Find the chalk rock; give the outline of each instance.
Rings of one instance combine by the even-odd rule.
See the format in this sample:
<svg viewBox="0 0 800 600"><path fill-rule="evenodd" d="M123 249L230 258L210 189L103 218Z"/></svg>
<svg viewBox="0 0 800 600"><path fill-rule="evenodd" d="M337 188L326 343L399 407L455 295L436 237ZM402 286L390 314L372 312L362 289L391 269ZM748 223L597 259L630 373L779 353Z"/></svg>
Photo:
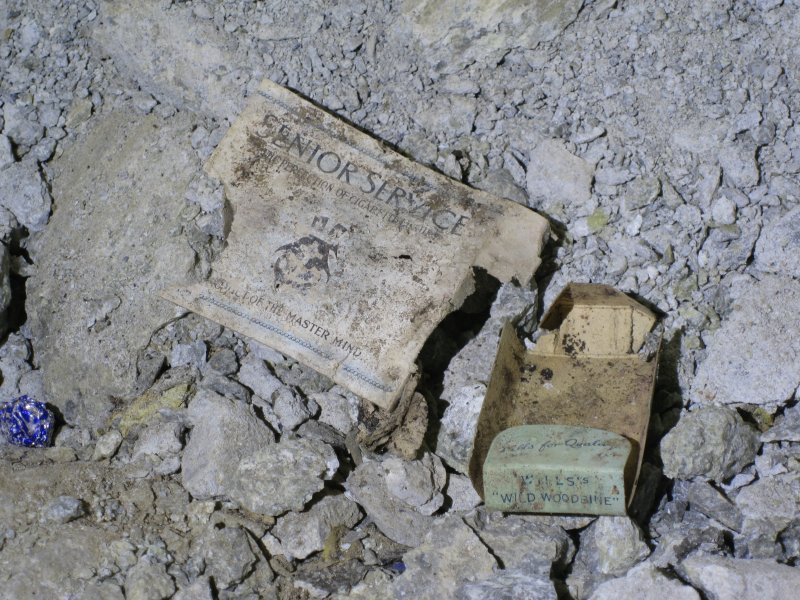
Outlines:
<svg viewBox="0 0 800 600"><path fill-rule="evenodd" d="M219 211L224 206L224 196L222 183L203 173L194 178L188 186L186 194L186 199L190 202L199 206L203 212L208 213Z"/></svg>
<svg viewBox="0 0 800 600"><path fill-rule="evenodd" d="M283 431L293 431L312 416L312 407L316 411L317 408L311 400L309 407L300 395L287 387L282 387L273 394L273 409L276 416L279 420Z"/></svg>
<svg viewBox="0 0 800 600"><path fill-rule="evenodd" d="M333 593L346 592L354 585L363 580L368 568L360 561L356 559L346 559L320 568L320 564L309 563L301 564L292 574L292 585L303 592L301 597L316 598L327 598ZM373 598L388 598L384 593ZM346 596L349 600L350 596Z"/></svg>
<svg viewBox="0 0 800 600"><path fill-rule="evenodd" d="M86 509L85 504L81 499L70 496L59 496L44 508L42 518L43 521L50 521L62 524L75 520L86 514Z"/></svg>
<svg viewBox="0 0 800 600"><path fill-rule="evenodd" d="M436 133L446 131L450 135L468 135L472 129L476 114L476 100L471 97L452 95L438 95L432 100L430 105L412 114L412 118L428 131Z"/></svg>
<svg viewBox="0 0 800 600"><path fill-rule="evenodd" d="M800 252L800 205L763 227L755 249L755 267L761 271L790 276L800 279L800 261L796 260Z"/></svg>
<svg viewBox="0 0 800 600"><path fill-rule="evenodd" d="M772 427L763 433L761 436L761 442L780 442L784 441L793 442L800 442L800 403L785 410L783 414L777 417Z"/></svg>
<svg viewBox="0 0 800 600"><path fill-rule="evenodd" d="M113 457L121 444L123 437L119 430L113 429L106 433L97 440L93 454L93 460L100 460Z"/></svg>
<svg viewBox="0 0 800 600"><path fill-rule="evenodd" d="M321 411L319 417L320 422L330 425L343 434L348 434L358 423L360 402L355 395L336 386L326 392L320 392L312 394L308 397L320 406Z"/></svg>
<svg viewBox="0 0 800 600"><path fill-rule="evenodd" d="M441 400L448 403L440 422L436 451L451 467L464 474L468 472L477 422L485 395L486 389L493 365L501 330L507 320L523 314L536 304L536 294L534 290L509 283L501 286L492 305L490 316L477 335L464 346L452 359L445 373Z"/></svg>
<svg viewBox="0 0 800 600"><path fill-rule="evenodd" d="M92 575L91 569L109 558L108 547L119 533L104 531L102 527L93 526L89 520L65 525L52 522L41 525L35 524L19 527L24 522L8 520L18 518L8 514L4 508L0 506L0 517L4 524L1 536L3 582L0 586L0 597L17 600L47 598L81 598L107 600L104 596L82 594L86 579ZM11 475L10 469L3 469L0 495L3 505L24 504L16 509L30 515L30 502L19 503L18 499L24 494L26 498L33 499L52 486L56 477L54 473L31 473L26 477L23 470ZM122 594L107 596L108 600L122 599ZM8 526L13 524L18 529L9 531ZM30 537L26 530L33 532L34 537ZM25 521L31 518L20 515ZM99 476L95 471L91 476ZM0 461L3 465L9 461Z"/></svg>
<svg viewBox="0 0 800 600"><path fill-rule="evenodd" d="M523 205L527 205L528 199L526 190L518 185L515 180L513 175L506 169L492 171L482 180L473 184L478 188L486 191L500 197L508 199Z"/></svg>
<svg viewBox="0 0 800 600"><path fill-rule="evenodd" d="M699 594L691 587L683 584L679 581L667 577L649 563L644 563L633 568L622 577L607 581L599 585L589 598L593 600L618 600L622 598L646 598L650 600L700 600Z"/></svg>
<svg viewBox="0 0 800 600"><path fill-rule="evenodd" d="M335 600L373 600L379 598L384 598L388 599L393 597L391 585L392 581L391 576L382 569L375 569L368 572L362 581L353 587L346 593L338 593L331 597Z"/></svg>
<svg viewBox="0 0 800 600"><path fill-rule="evenodd" d="M665 502L649 523L649 532L658 541L653 553L646 561L661 569L669 569L687 556L698 551L709 552L723 552L729 543L730 532L726 531L713 520L696 510L687 510L688 504L687 494L688 482L677 481L673 487L672 500Z"/></svg>
<svg viewBox="0 0 800 600"><path fill-rule="evenodd" d="M158 456L164 458L178 453L183 447L183 443L181 439L184 427L180 423L172 422L156 422L151 424L141 432L134 446L132 454L132 460L136 460L141 457L152 456Z"/></svg>
<svg viewBox="0 0 800 600"><path fill-rule="evenodd" d="M713 202L711 206L711 216L715 224L722 225L732 225L736 220L736 205L731 199L724 195L722 195Z"/></svg>
<svg viewBox="0 0 800 600"><path fill-rule="evenodd" d="M3 130L5 135L9 137L23 154L36 144L44 136L44 126L37 122L37 117L35 109L19 105L6 101L3 110L3 118L5 122Z"/></svg>
<svg viewBox="0 0 800 600"><path fill-rule="evenodd" d="M450 511L469 511L482 503L482 500L476 491L469 477L453 473L448 476L448 482L445 492L451 501Z"/></svg>
<svg viewBox="0 0 800 600"><path fill-rule="evenodd" d="M177 107L187 107L222 119L235 117L241 107L248 76L231 66L242 63L234 55L223 34L209 21L193 19L190 8L177 8L170 11L169 18L165 19L162 9L157 5L147 2L120 3L103 1L97 23L89 31L106 53L111 56L117 69L137 82L142 89L159 97L165 97Z"/></svg>
<svg viewBox="0 0 800 600"><path fill-rule="evenodd" d="M8 248L5 244L0 244L0 331L4 331L6 326L6 311L11 302L12 296L10 281L10 260Z"/></svg>
<svg viewBox="0 0 800 600"><path fill-rule="evenodd" d="M477 59L486 59L487 54L499 57L516 47L534 48L541 42L554 39L575 19L582 5L581 0L538 0L522 3L510 3L499 0L469 0L462 2L455 0L436 1L432 0L413 0L402 4L402 10L415 34L426 48L426 54L432 62L446 57L456 65L470 64Z"/></svg>
<svg viewBox="0 0 800 600"><path fill-rule="evenodd" d="M214 600L214 596L212 590L209 579L207 577L203 577L196 580L188 586L180 588L173 598L173 600Z"/></svg>
<svg viewBox="0 0 800 600"><path fill-rule="evenodd" d="M8 337L4 345L0 346L0 372L2 372L2 384L0 384L0 392L3 398L12 399L18 395L18 387L23 376L32 369L28 361L30 357L30 342L18 333L11 333Z"/></svg>
<svg viewBox="0 0 800 600"><path fill-rule="evenodd" d="M252 571L258 559L256 555L257 547L242 527L226 527L219 529L213 526L207 530L199 541L199 552L204 558L206 567L205 574L213 577L216 589L227 589L244 580Z"/></svg>
<svg viewBox="0 0 800 600"><path fill-rule="evenodd" d="M581 533L580 547L573 563L572 571L567 581L568 586L574 597L584 598L588 596L601 584L607 580L624 574L632 567L646 558L650 553L650 549L644 541L641 529L628 517L600 517Z"/></svg>
<svg viewBox="0 0 800 600"><path fill-rule="evenodd" d="M342 495L328 496L312 506L308 511L300 513L294 512L289 513L279 519L272 532L281 541L281 546L288 558L303 559L315 552L322 550L326 540L333 529L339 527L352 528L361 518L362 514L357 504Z"/></svg>
<svg viewBox="0 0 800 600"><path fill-rule="evenodd" d="M474 516L465 519L473 528L482 541L503 564L507 568L523 567L531 562L546 566L548 572L552 563L567 558L569 546L568 536L563 528L555 524L547 517L536 515L505 515L499 512L487 511L479 509ZM520 552L519 542L525 539L525 552Z"/></svg>
<svg viewBox="0 0 800 600"><path fill-rule="evenodd" d="M629 517L600 517L581 534L581 548L586 550L578 552L581 559L588 559L587 564L597 568L603 574L619 575L627 571L630 567L647 557L651 553L644 540L640 529Z"/></svg>
<svg viewBox="0 0 800 600"><path fill-rule="evenodd" d="M9 165L0 171L0 205L10 211L20 224L32 232L42 231L48 223L51 207L51 198L39 171L38 166L34 160L26 160Z"/></svg>
<svg viewBox="0 0 800 600"><path fill-rule="evenodd" d="M515 568L496 571L494 575L481 581L464 583L458 590L456 597L465 600L483 600L489 598L508 600L556 600L558 596L553 583L550 579L549 571L538 572L529 568Z"/></svg>
<svg viewBox="0 0 800 600"><path fill-rule="evenodd" d="M222 375L231 375L237 372L239 368L238 360L235 352L229 348L219 348L212 351L208 358L207 367Z"/></svg>
<svg viewBox="0 0 800 600"><path fill-rule="evenodd" d="M474 532L468 527L460 517L449 515L434 523L424 537L423 543L417 548L411 550L402 557L407 569L394 580L392 588L396 598L413 598L423 600L437 600L443 598L457 598L456 590L464 584L482 580L491 576L496 565L496 561Z"/></svg>
<svg viewBox="0 0 800 600"><path fill-rule="evenodd" d="M309 36L317 32L322 26L324 22L323 14L310 12L301 6L289 3L282 6L282 10L276 11L267 18L262 18L260 23L253 30L256 38L262 40L284 40Z"/></svg>
<svg viewBox="0 0 800 600"><path fill-rule="evenodd" d="M441 492L446 482L446 473L440 459L427 452L420 461L407 461L393 456L384 460L368 460L355 469L346 482L346 488L350 497L360 504L384 534L396 542L409 546L418 546L434 520L430 515L443 505L444 498Z"/></svg>
<svg viewBox="0 0 800 600"><path fill-rule="evenodd" d="M790 525L800 512L800 472L790 472L772 476L764 477L745 487L740 490L735 500L736 505L744 517L742 532L747 536L759 535L774 542L780 532Z"/></svg>
<svg viewBox="0 0 800 600"><path fill-rule="evenodd" d="M794 333L800 329L800 280L770 275L748 285L733 303L731 313L710 339L705 360L699 365L689 396L699 403L746 405L761 405L771 412L791 398L800 384L800 341Z"/></svg>
<svg viewBox="0 0 800 600"><path fill-rule="evenodd" d="M200 368L206 363L207 349L203 341L198 340L191 343L185 344L175 344L170 355L170 366L174 368L182 366L192 366Z"/></svg>
<svg viewBox="0 0 800 600"><path fill-rule="evenodd" d="M242 360L237 377L239 382L251 389L257 395L269 402L273 401L272 398L274 392L283 387L283 383L274 375L270 371L266 364L253 353L248 353Z"/></svg>
<svg viewBox="0 0 800 600"><path fill-rule="evenodd" d="M320 441L285 437L278 443L274 443L274 434L244 403L230 400L208 390L201 390L189 405L189 416L194 426L183 454L182 470L184 487L197 499L224 497L233 500L252 512L272 516L291 510L301 509L335 472L338 468L338 461L332 448Z"/></svg>
<svg viewBox="0 0 800 600"><path fill-rule="evenodd" d="M772 598L794 598L800 585L800 569L766 560L750 559L739 559L726 557L694 555L684 560L678 568L684 579L703 592L707 600L722 600Z"/></svg>
<svg viewBox="0 0 800 600"><path fill-rule="evenodd" d="M147 558L142 558L127 574L125 581L125 597L129 600L162 600L171 596L176 590L175 583L166 571L165 565L158 563L151 563Z"/></svg>
<svg viewBox="0 0 800 600"><path fill-rule="evenodd" d="M106 581L102 582L90 582L77 597L81 600L85 599L108 600L125 600L125 596L122 588L111 581ZM175 596L176 600L180 600ZM202 600L198 598L197 600Z"/></svg>
<svg viewBox="0 0 800 600"><path fill-rule="evenodd" d="M0 136L0 170L15 162L15 160L11 144L9 138L1 133Z"/></svg>
<svg viewBox="0 0 800 600"><path fill-rule="evenodd" d="M741 532L743 517L741 511L727 498L712 485L703 481L694 481L689 484L687 491L687 498L692 509L700 512L714 519L726 527Z"/></svg>
<svg viewBox="0 0 800 600"><path fill-rule="evenodd" d="M759 183L759 170L756 158L756 147L742 143L732 143L723 146L719 154L720 165L723 170L724 179L731 186L742 189L751 188Z"/></svg>
<svg viewBox="0 0 800 600"><path fill-rule="evenodd" d="M233 475L231 498L250 511L270 516L278 515L290 510L300 510L309 502L314 494L323 488L325 481L333 477L340 465L333 448L321 441L312 439L283 437L279 443L266 446L241 461Z"/></svg>
<svg viewBox="0 0 800 600"><path fill-rule="evenodd" d="M664 465L664 473L667 477L685 479L700 476L714 481L721 482L738 473L748 464L753 462L758 446L758 435L754 428L743 421L736 411L727 407L713 406L701 406L690 412L684 413L676 426L665 435L661 442L661 455Z"/></svg>
<svg viewBox="0 0 800 600"><path fill-rule="evenodd" d="M718 153L726 134L726 125L721 121L706 119L694 118L688 122L673 123L670 139L670 145L674 152L684 152L699 156L707 155L713 153Z"/></svg>
<svg viewBox="0 0 800 600"><path fill-rule="evenodd" d="M645 208L652 204L658 196L662 189L661 182L657 177L647 176L649 177L637 177L623 188L623 207L626 212L631 213L636 213L640 209Z"/></svg>
<svg viewBox="0 0 800 600"><path fill-rule="evenodd" d="M534 205L551 206L556 204L581 206L587 204L591 197L591 186L594 170L588 162L572 154L557 140L543 140L531 151L527 174L527 191Z"/></svg>
<svg viewBox="0 0 800 600"><path fill-rule="evenodd" d="M243 403L225 398L209 390L201 389L189 404L188 415L193 427L182 457L182 474L184 486L197 500L229 495L233 485L232 476L241 460L253 454L263 447L274 443L274 433L260 421L248 406Z"/></svg>
<svg viewBox="0 0 800 600"><path fill-rule="evenodd" d="M157 298L162 288L190 279L196 256L182 233L183 189L199 164L189 143L192 122L186 112L165 121L154 116L136 117L127 112L114 112L98 118L96 127L79 139L53 163L52 191L57 208L48 227L29 247L38 270L27 282L27 308L37 360L42 366L48 401L58 407L68 424L98 428L116 399L132 396L137 376L137 354L147 346L154 331L175 316L174 306Z"/></svg>

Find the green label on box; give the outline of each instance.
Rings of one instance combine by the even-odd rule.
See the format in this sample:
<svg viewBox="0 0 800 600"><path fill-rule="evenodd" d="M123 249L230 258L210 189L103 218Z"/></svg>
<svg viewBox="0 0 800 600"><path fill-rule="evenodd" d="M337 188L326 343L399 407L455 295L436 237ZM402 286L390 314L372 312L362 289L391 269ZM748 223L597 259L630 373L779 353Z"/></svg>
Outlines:
<svg viewBox="0 0 800 600"><path fill-rule="evenodd" d="M625 515L626 504L624 473L631 449L631 443L623 436L599 429L550 425L524 425L504 430L493 440L483 467L483 479L486 505L490 508L511 512L523 512L606 515Z"/></svg>

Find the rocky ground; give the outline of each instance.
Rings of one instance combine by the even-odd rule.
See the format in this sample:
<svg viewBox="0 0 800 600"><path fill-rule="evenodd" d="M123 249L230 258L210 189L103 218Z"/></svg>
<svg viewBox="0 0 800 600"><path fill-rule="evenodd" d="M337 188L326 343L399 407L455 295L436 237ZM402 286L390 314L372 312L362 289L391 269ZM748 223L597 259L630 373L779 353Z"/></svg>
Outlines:
<svg viewBox="0 0 800 600"><path fill-rule="evenodd" d="M800 583L800 220L800 2L793 0L686 2L407 0L346 1L6 0L0 5L0 295L7 334L0 350L0 401L27 393L55 407L60 423L52 449L0 448L0 597L77 599L390 598L793 598ZM205 277L223 244L223 190L200 170L251 92L264 77L292 88L421 162L465 182L534 208L551 221L554 235L536 280L520 287L491 285L441 328L423 359L425 401L387 415L280 354L156 298L169 283ZM613 284L660 311L665 334L643 476L631 519L505 515L485 511L464 473L501 323L532 306L536 317L569 280Z"/></svg>

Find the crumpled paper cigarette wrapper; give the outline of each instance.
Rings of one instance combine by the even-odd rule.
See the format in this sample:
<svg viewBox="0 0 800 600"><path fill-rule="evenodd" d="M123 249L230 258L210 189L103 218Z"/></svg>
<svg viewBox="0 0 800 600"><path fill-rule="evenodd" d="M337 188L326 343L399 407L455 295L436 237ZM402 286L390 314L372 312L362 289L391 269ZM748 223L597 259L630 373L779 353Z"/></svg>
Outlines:
<svg viewBox="0 0 800 600"><path fill-rule="evenodd" d="M417 355L436 325L473 290L473 267L481 267L502 281L529 282L539 264L540 251L548 231L547 221L526 207L471 188L421 166L280 86L265 81L209 159L205 171L224 182L229 222L227 244L207 281L164 291L165 298L254 339L312 367L346 388L388 410L417 384Z"/></svg>

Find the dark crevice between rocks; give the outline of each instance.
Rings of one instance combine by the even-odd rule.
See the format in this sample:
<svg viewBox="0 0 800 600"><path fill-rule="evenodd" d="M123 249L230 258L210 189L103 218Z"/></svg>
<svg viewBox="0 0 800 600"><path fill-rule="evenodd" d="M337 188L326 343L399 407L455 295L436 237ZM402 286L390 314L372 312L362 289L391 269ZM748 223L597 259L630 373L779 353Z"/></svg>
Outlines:
<svg viewBox="0 0 800 600"><path fill-rule="evenodd" d="M250 401L246 403L253 411L257 418L274 434L276 442L280 442L283 432L281 431L276 431L269 422L265 416L264 411L262 407ZM245 385L244 388L249 389Z"/></svg>
<svg viewBox="0 0 800 600"><path fill-rule="evenodd" d="M580 548L580 534L587 527L571 530L565 530L566 534L570 537L574 545L574 552L570 561L555 561L551 567L550 578L554 585L558 600L573 600L573 597L568 588L567 580L572 572L577 555Z"/></svg>
<svg viewBox="0 0 800 600"><path fill-rule="evenodd" d="M26 278L12 272L10 275L11 301L6 311L5 320L5 327L0 341L0 345L5 344L10 334L19 332L20 328L25 324L27 317L25 308L26 298Z"/></svg>
<svg viewBox="0 0 800 600"><path fill-rule="evenodd" d="M795 407L800 401L795 399L795 395L793 392L790 397L781 402L774 413L770 413L767 409L762 406L756 406L750 405L742 407L735 407L735 409L742 419L754 427L761 432L765 432L773 426L776 420L784 414L786 410Z"/></svg>
<svg viewBox="0 0 800 600"><path fill-rule="evenodd" d="M0 335L0 345L5 344L10 334L17 333L27 320L27 316L25 308L26 302L26 286L27 278L15 272L13 265L9 265L9 279L11 291L11 299L5 314L5 323ZM16 230L7 245L10 261L18 260L23 261L29 265L34 264L27 251L22 245L22 241L28 234L22 230Z"/></svg>
<svg viewBox="0 0 800 600"><path fill-rule="evenodd" d="M219 600L219 592L217 588L216 582L214 577L211 575L208 579L209 586L212 600Z"/></svg>
<svg viewBox="0 0 800 600"><path fill-rule="evenodd" d="M643 462L651 465L660 470L664 468L660 453L660 443L664 436L677 424L680 411L685 403L681 394L678 372L683 333L679 330L670 339L662 341L651 412L650 423L644 453ZM671 495L673 482L662 474L656 485L651 499L636 498L633 505L636 509L631 516L644 528L663 500ZM647 491L640 488L636 493L640 495Z"/></svg>
<svg viewBox="0 0 800 600"><path fill-rule="evenodd" d="M698 595L701 600L710 600L703 590L692 585L688 579L683 576L674 567L670 567L665 569L661 569L662 574L668 577L679 581L683 584L690 587L696 591Z"/></svg>
<svg viewBox="0 0 800 600"><path fill-rule="evenodd" d="M259 561L263 561L269 565L270 554L261 538L253 531L249 528L243 525L242 527L253 545L256 546L261 554L261 556L257 557ZM255 564L251 569L251 572L243 579L246 579L258 568ZM212 596L215 600L219 597L216 592Z"/></svg>
<svg viewBox="0 0 800 600"><path fill-rule="evenodd" d="M771 415L765 411L762 407L754 407L753 412L741 407L734 407L734 409L744 422L749 424L755 428L762 432L770 427L778 413Z"/></svg>
<svg viewBox="0 0 800 600"><path fill-rule="evenodd" d="M541 263L535 274L535 282L538 290L535 317L537 324L541 319L544 312L544 300L545 292L556 273L562 266L557 255L559 248L564 247L568 232L565 224L545 214L539 213L550 222L550 237L545 243L540 256Z"/></svg>
<svg viewBox="0 0 800 600"><path fill-rule="evenodd" d="M430 410L429 425L425 439L429 447L434 448L438 434L440 420L447 406L446 402L439 401L444 388L444 375L451 361L470 341L476 337L490 316L491 308L500 287L500 281L481 268L473 267L473 274L475 285L474 292L465 299L461 307L444 318L430 335L419 354L418 363L421 375L417 390L427 398Z"/></svg>

